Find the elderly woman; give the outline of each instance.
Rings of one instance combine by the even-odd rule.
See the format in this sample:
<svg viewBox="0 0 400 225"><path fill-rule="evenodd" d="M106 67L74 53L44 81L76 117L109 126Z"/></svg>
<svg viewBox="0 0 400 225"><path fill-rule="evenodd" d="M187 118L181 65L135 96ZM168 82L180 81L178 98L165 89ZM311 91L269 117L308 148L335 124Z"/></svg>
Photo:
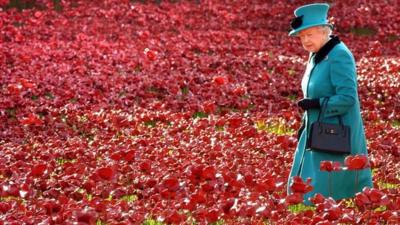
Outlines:
<svg viewBox="0 0 400 225"><path fill-rule="evenodd" d="M298 134L299 139L288 183L289 188L294 176L299 176L304 180L311 177L313 190L303 196L308 204L308 198L320 193L326 197L330 196L337 200L352 197L366 186L372 187L371 169L363 169L357 172L349 170L345 171L334 171L328 176L328 172L320 170L320 161L338 161L343 165L345 157L349 155L367 155L366 141L363 124L360 112L360 105L358 97L355 61L351 52L339 38L331 35L332 25L327 22L327 14L329 5L317 3L303 6L295 10L295 18L291 22L292 29L288 35L299 37L303 48L311 54L301 84L304 98L298 102L298 106L304 110L303 124ZM338 124L340 117L343 124L350 127L350 153L346 154L321 151L310 146L311 125L318 119L322 105L326 101L326 109L321 121L325 123ZM288 193L292 192L288 187Z"/></svg>

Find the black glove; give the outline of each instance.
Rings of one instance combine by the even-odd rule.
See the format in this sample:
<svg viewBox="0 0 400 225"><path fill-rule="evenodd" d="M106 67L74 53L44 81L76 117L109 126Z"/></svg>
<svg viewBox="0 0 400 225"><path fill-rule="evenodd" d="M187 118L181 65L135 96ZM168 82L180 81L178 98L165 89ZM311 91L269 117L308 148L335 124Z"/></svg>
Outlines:
<svg viewBox="0 0 400 225"><path fill-rule="evenodd" d="M298 102L297 105L303 109L303 110L314 109L319 109L320 107L319 99L318 98L314 99L309 99L305 98L307 99L303 99Z"/></svg>

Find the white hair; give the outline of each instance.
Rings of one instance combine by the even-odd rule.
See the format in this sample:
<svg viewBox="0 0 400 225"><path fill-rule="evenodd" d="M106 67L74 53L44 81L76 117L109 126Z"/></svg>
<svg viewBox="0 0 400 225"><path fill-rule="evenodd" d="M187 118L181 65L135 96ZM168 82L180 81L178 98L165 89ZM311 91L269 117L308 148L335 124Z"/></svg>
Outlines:
<svg viewBox="0 0 400 225"><path fill-rule="evenodd" d="M320 26L322 31L327 34L327 36L333 35L332 34L332 27L329 25L323 25L321 26Z"/></svg>

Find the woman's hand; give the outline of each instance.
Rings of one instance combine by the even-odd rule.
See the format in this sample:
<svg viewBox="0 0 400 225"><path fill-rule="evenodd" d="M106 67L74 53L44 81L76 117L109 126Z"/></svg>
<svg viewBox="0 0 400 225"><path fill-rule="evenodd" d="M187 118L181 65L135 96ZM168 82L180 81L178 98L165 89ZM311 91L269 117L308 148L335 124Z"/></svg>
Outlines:
<svg viewBox="0 0 400 225"><path fill-rule="evenodd" d="M297 105L303 109L303 110L314 109L319 109L321 107L320 104L319 100L318 98L314 99L313 99L305 98L307 99L303 99L297 102Z"/></svg>

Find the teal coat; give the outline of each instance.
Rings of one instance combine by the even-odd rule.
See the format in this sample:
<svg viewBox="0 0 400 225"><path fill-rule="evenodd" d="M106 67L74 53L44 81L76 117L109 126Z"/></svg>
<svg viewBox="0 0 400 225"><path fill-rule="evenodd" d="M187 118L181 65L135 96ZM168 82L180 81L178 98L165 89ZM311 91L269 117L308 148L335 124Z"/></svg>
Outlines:
<svg viewBox="0 0 400 225"><path fill-rule="evenodd" d="M362 154L367 155L366 141L363 124L360 112L360 105L358 97L357 85L356 68L355 61L352 54L344 43L340 42L331 49L326 57L315 66L314 60L314 56L310 55L309 62L301 84L302 90L305 98L319 98L321 106L324 97L329 97L327 108L323 121L330 123L338 123L338 116L341 116L345 125L349 125L351 130L351 155ZM328 177L328 172L324 171L320 171L320 162L325 160L332 161L338 161L344 164L344 159L347 155L323 153L322 152L305 150L306 144L306 140L309 134L311 124L317 120L319 109L309 109L304 114L303 121L305 128L301 134L294 157L294 161L292 167L289 178L288 187L288 193L290 193L289 185L293 176L300 176L305 180L310 177L312 180L313 191L305 195L306 204L310 203L306 200L317 193L321 193L326 197L331 195L335 200L352 197L366 186L372 187L371 169L365 169L358 172L352 171L345 171L331 172L331 178ZM359 178L356 182L356 176Z"/></svg>

